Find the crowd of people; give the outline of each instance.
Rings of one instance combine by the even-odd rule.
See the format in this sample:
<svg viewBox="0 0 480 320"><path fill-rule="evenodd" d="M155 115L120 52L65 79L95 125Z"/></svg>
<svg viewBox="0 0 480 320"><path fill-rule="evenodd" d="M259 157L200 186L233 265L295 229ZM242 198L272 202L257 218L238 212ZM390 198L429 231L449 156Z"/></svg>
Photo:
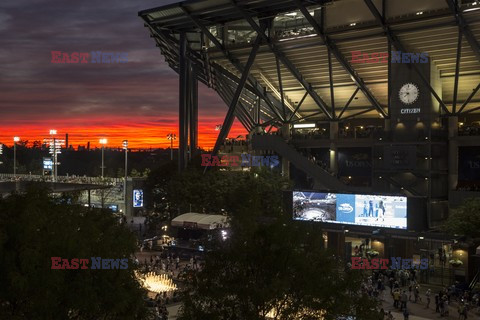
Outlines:
<svg viewBox="0 0 480 320"><path fill-rule="evenodd" d="M348 127L343 127L339 128L339 138L369 138L374 137L375 134L379 134L383 131L383 127L369 126L365 126L367 127L359 126L361 127L356 127L352 128Z"/></svg>
<svg viewBox="0 0 480 320"><path fill-rule="evenodd" d="M184 281L195 272L199 271L203 266L203 264L197 256L193 255L186 259L177 254L169 253L164 253L160 254L156 253L152 253L147 257L141 259L144 261L140 261L135 255L134 260L139 267L139 272L147 274L145 273L153 272L159 275L165 274L178 285L179 290L182 290L182 282ZM180 301L180 294L178 290L168 291L156 294L154 298L148 298L147 305L154 310L156 320L164 320L168 319L168 313L167 306Z"/></svg>
<svg viewBox="0 0 480 320"><path fill-rule="evenodd" d="M457 187L457 190L460 191L480 191L480 185L478 184L473 184L469 185L466 185Z"/></svg>
<svg viewBox="0 0 480 320"><path fill-rule="evenodd" d="M464 126L459 126L458 134L461 136L476 136L480 135L480 126L478 125L462 125Z"/></svg>
<svg viewBox="0 0 480 320"><path fill-rule="evenodd" d="M445 287L437 292L431 289L427 289L422 295L420 291L420 285L417 281L417 270L413 269L409 270L398 270L388 269L386 270L374 270L372 276L368 277L367 281L363 284L362 291L369 296L377 298L379 301L386 302L388 293L392 297L394 310L403 314L404 319L408 319L410 314L409 304L424 304L423 308L428 309L435 307L435 312L440 317L448 317L450 314L449 306L455 305L459 319L468 319L468 311L471 310L477 314L480 312L480 292L472 294L469 290L461 290L456 286ZM382 307L379 319L386 320L394 319L391 311L385 311Z"/></svg>
<svg viewBox="0 0 480 320"><path fill-rule="evenodd" d="M187 273L189 271L196 271L200 270L201 266L200 260L197 256L193 255L185 262L181 260L179 255L168 253L163 259L159 254L151 255L149 259L145 258L143 262L139 261L138 262L140 265L140 270L146 273L149 272L155 272L159 274L166 274L170 276L170 278L175 279L181 280L183 274Z"/></svg>
<svg viewBox="0 0 480 320"><path fill-rule="evenodd" d="M330 138L329 133L326 129L322 128L316 128L316 129L305 131L294 131L292 134L292 138L295 139L328 139Z"/></svg>

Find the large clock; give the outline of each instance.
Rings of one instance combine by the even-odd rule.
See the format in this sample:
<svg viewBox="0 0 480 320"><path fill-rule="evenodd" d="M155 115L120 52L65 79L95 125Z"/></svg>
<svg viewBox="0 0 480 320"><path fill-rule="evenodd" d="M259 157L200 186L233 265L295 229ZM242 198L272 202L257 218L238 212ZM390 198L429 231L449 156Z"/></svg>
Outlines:
<svg viewBox="0 0 480 320"><path fill-rule="evenodd" d="M406 83L400 88L399 93L399 98L402 103L406 105L410 105L412 104L418 99L419 95L419 90L418 86L412 83Z"/></svg>

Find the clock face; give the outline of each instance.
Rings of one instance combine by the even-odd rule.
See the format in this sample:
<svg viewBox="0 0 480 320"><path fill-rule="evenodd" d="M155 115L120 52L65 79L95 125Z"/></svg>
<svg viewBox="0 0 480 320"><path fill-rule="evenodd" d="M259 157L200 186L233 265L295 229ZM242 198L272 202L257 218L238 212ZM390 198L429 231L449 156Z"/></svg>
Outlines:
<svg viewBox="0 0 480 320"><path fill-rule="evenodd" d="M407 105L409 105L413 103L418 99L419 95L419 90L418 86L412 83L406 83L400 88L399 93L399 98L401 102Z"/></svg>

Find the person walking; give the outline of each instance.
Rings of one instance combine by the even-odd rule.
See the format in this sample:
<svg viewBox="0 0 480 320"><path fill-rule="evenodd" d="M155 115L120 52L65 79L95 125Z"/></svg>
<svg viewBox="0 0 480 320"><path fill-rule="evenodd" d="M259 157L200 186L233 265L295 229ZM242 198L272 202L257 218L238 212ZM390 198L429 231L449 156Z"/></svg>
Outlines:
<svg viewBox="0 0 480 320"><path fill-rule="evenodd" d="M403 292L401 296L401 310L406 309L407 305L408 298L407 294L405 290L403 290Z"/></svg>
<svg viewBox="0 0 480 320"><path fill-rule="evenodd" d="M379 318L377 319L382 320L386 319L385 318L386 313L385 312L383 308L381 308L379 312Z"/></svg>
<svg viewBox="0 0 480 320"><path fill-rule="evenodd" d="M393 292L394 302L394 306L397 310L399 308L400 296L400 291L397 289L396 288Z"/></svg>
<svg viewBox="0 0 480 320"><path fill-rule="evenodd" d="M465 309L465 305L463 304L459 304L458 308L457 310L459 315L459 319L465 319L464 316Z"/></svg>
<svg viewBox="0 0 480 320"><path fill-rule="evenodd" d="M414 288L414 302L416 303L420 300L421 302L421 298L419 296L419 288L417 284Z"/></svg>
<svg viewBox="0 0 480 320"><path fill-rule="evenodd" d="M435 305L436 307L435 312L440 312L440 301L439 294L436 294L435 297Z"/></svg>
<svg viewBox="0 0 480 320"><path fill-rule="evenodd" d="M408 320L409 318L409 313L406 307L403 312L404 320Z"/></svg>
<svg viewBox="0 0 480 320"><path fill-rule="evenodd" d="M444 299L439 297L439 303L440 315L442 318L445 314L445 301Z"/></svg>
<svg viewBox="0 0 480 320"><path fill-rule="evenodd" d="M431 291L432 290L428 289L425 294L426 296L426 306L427 310L429 308L430 300Z"/></svg>

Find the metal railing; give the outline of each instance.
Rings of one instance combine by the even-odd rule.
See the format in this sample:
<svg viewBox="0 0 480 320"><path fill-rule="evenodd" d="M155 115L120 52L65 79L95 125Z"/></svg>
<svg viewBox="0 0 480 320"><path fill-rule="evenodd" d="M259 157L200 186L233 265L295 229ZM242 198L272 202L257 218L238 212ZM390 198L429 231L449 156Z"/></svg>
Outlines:
<svg viewBox="0 0 480 320"><path fill-rule="evenodd" d="M77 176L74 175L70 176L57 176L57 182L66 183L89 184L113 184L123 183L124 178L97 177ZM27 174L12 174L0 173L0 182L5 181L27 181L48 182L52 182L52 177L50 176L37 175Z"/></svg>

